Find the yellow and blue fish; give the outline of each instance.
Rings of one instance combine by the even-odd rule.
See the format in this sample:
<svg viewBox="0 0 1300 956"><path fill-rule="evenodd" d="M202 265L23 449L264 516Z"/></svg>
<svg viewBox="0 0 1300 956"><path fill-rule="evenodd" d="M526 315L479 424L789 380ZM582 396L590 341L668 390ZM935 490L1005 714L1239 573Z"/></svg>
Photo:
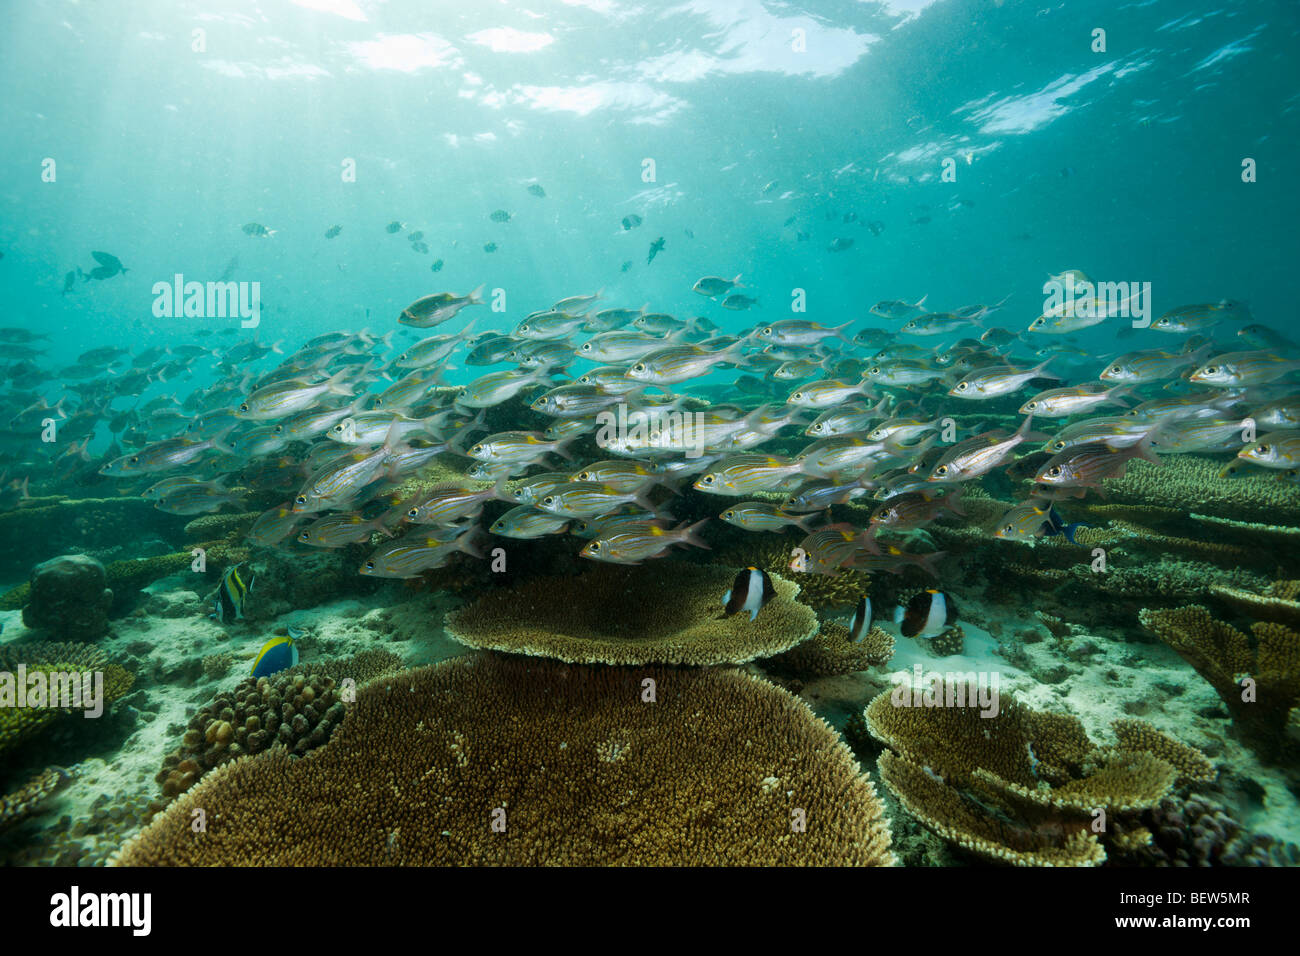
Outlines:
<svg viewBox="0 0 1300 956"><path fill-rule="evenodd" d="M255 678L272 675L297 664L299 660L299 652L292 635L274 637L263 645L254 661L251 676Z"/></svg>
<svg viewBox="0 0 1300 956"><path fill-rule="evenodd" d="M214 601L214 610L211 617L221 624L243 619L244 607L247 595L252 589L255 575L246 586L239 572L240 565L231 565L223 574Z"/></svg>

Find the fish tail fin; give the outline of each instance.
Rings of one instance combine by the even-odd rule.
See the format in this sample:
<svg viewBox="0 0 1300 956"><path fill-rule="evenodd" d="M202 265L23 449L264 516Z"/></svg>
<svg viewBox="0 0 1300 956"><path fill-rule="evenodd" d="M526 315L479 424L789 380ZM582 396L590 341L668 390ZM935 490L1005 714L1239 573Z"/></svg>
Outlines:
<svg viewBox="0 0 1300 956"><path fill-rule="evenodd" d="M490 540L480 526L475 524L469 531L455 539L455 548L476 558L481 560L486 558L484 547Z"/></svg>
<svg viewBox="0 0 1300 956"><path fill-rule="evenodd" d="M916 563L936 579L940 578L937 568L937 563L947 556L947 552L941 550L924 555L918 558Z"/></svg>
<svg viewBox="0 0 1300 956"><path fill-rule="evenodd" d="M1059 380L1060 376L1048 373L1044 371L1056 356L1050 356L1033 369L1036 378L1047 378Z"/></svg>
<svg viewBox="0 0 1300 956"><path fill-rule="evenodd" d="M1146 434L1134 447L1134 457L1139 457L1154 464L1159 465L1163 463L1156 453L1152 450L1153 440L1155 436L1153 431Z"/></svg>
<svg viewBox="0 0 1300 956"><path fill-rule="evenodd" d="M820 516L816 513L810 513L795 518L793 523L806 533L811 533L815 527L812 523Z"/></svg>
<svg viewBox="0 0 1300 956"><path fill-rule="evenodd" d="M1127 399L1136 398L1136 393L1132 385L1122 384L1113 387L1105 391L1108 402L1123 407L1130 407L1124 402L1119 399Z"/></svg>
<svg viewBox="0 0 1300 956"><path fill-rule="evenodd" d="M210 441L211 448L224 454L233 455L237 454L235 450L228 444L226 440L230 433L234 430L235 426L232 425L220 430Z"/></svg>
<svg viewBox="0 0 1300 956"><path fill-rule="evenodd" d="M1014 437L1018 437L1023 441L1047 441L1051 436L1045 433L1034 431L1030 428L1034 416L1031 412L1026 418L1022 424L1017 430Z"/></svg>
<svg viewBox="0 0 1300 956"><path fill-rule="evenodd" d="M486 284L481 284L468 294L467 299L469 304L483 304L484 302L482 294Z"/></svg>
<svg viewBox="0 0 1300 956"><path fill-rule="evenodd" d="M963 488L959 485L953 492L944 498L944 506L955 515L965 517L967 513L962 506L962 498Z"/></svg>
<svg viewBox="0 0 1300 956"><path fill-rule="evenodd" d="M557 442L552 450L552 452L567 461L572 462L576 460L574 454L570 451L569 447L574 440L575 442L577 435Z"/></svg>
<svg viewBox="0 0 1300 956"><path fill-rule="evenodd" d="M683 530L681 541L683 542L703 549L712 550L711 546L698 536L698 532L710 519L706 518L690 525Z"/></svg>
<svg viewBox="0 0 1300 956"><path fill-rule="evenodd" d="M732 281L732 287L740 287L742 284L742 274L737 274Z"/></svg>
<svg viewBox="0 0 1300 956"><path fill-rule="evenodd" d="M350 373L350 369L343 369L328 378L325 384L329 393L350 397L354 397L354 388L352 384L343 382Z"/></svg>
<svg viewBox="0 0 1300 956"><path fill-rule="evenodd" d="M922 296L912 307L919 310L924 307L924 304L928 298L928 293Z"/></svg>
<svg viewBox="0 0 1300 956"><path fill-rule="evenodd" d="M1092 527L1083 522L1074 522L1074 523L1063 525L1061 530L1067 541L1072 544L1077 544L1074 535L1079 528L1088 527Z"/></svg>

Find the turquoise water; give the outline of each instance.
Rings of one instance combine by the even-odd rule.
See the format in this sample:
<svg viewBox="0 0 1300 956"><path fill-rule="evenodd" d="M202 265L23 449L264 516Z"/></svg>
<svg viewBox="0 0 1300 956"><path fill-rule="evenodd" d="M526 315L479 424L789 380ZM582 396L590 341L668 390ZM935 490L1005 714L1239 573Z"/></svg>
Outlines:
<svg viewBox="0 0 1300 956"><path fill-rule="evenodd" d="M740 373L770 384L767 394L736 384L737 368L711 366L669 389L733 402L747 416L813 377L858 379L881 346L847 344L815 374L775 384L751 333L782 319L884 331L883 341L942 351L995 327L1019 334L998 359L1025 370L1050 357L1059 382L1027 384L995 402L959 402L937 386L901 387L878 417L955 418L961 438L1019 426L1018 406L1043 388L1094 383L1105 361L1122 352L1202 348L1197 361L1250 348L1236 333L1249 321L1285 339L1275 360L1294 363L1299 335L1291 276L1300 251L1293 159L1300 140L1300 86L1294 60L1300 9L1290 2L1054 2L686 0L539 0L507 4L358 0L11 4L0 41L0 295L5 303L0 388L0 504L5 662L37 640L90 642L134 674L134 688L103 728L79 737L0 743L0 795L54 765L69 772L42 810L0 829L6 862L102 862L147 822L175 750L199 703L236 686L264 640L306 626L303 660L324 666L388 637L344 635L341 620L420 599L470 601L488 590L481 566L462 554L386 583L357 573L382 536L326 551L244 539L249 527L185 528L202 515L269 514L319 470L328 440L143 474L101 472L110 461L181 433L198 411L231 410L313 337L343 332L356 350L295 371L313 383L360 354L376 365L346 376L355 396L379 393L407 370L388 367L399 351L426 335L505 333L566 296L600 294L598 305L705 318L751 354ZM1141 718L1208 755L1220 778L1204 792L1255 834L1300 843L1297 712L1267 725L1267 746L1192 662L1139 623L1139 612L1200 604L1245 634L1262 618L1215 586L1283 599L1282 626L1300 621L1284 585L1300 577L1290 534L1300 526L1295 469L1250 467L1247 479L1202 475L1238 460L1229 443L1155 453L1186 485L1096 485L1058 507L1098 535L1070 553L1054 534L1023 554L994 539L995 513L1027 500L1026 474L990 473L963 488L983 509L898 538L907 554L945 553L936 583L916 568L870 578L877 618L888 627L909 586L944 588L967 625L963 670L1003 669L1028 706L1076 714L1099 745L1114 718ZM1046 307L1044 281L1067 270L1144 289L1149 319L1188 304L1234 304L1194 341L1108 320L1063 337L1025 334ZM489 433L554 425L517 402L457 416L413 446L453 442L438 471L392 473L313 513L354 511L365 521L449 478L467 486L465 449ZM886 799L896 841L923 826L875 769L884 737L852 730L865 704L888 686L884 667L798 677L744 657L835 725ZM666 531L703 522L710 553L676 546L678 559L736 565L765 562L756 543L799 546L805 531L743 534L716 519L733 498L690 491L703 463L654 516ZM80 553L105 564L112 606L31 614L37 564ZM159 315L158 296L178 275L191 282L233 281L261 296L255 329L225 315ZM575 575L592 567L574 530L517 545L485 531L504 509L494 500L481 524L482 550L505 543L533 569ZM226 503L156 519L146 488L172 474L222 480L239 491ZM909 338L873 304L923 300L927 310L999 306L947 335ZM233 623L206 616L228 565L262 578L266 603ZM1231 424L1300 394L1295 368L1210 408ZM482 288L486 301L431 329L410 329L397 318L422 296ZM1142 582L1122 592L1068 578L1096 547L1120 550L1117 567ZM180 563L154 573L123 568L219 543L227 550L194 582ZM691 290L698 278L739 276L755 307L735 312ZM436 622L401 651L407 666L451 656L452 644ZM1173 373L1139 387L1120 404L1204 393ZM461 342L437 382L459 386L515 364L469 365ZM1037 609L1078 628L1069 639L1021 640ZM868 529L870 499L836 501L829 520ZM820 625L848 620L859 594L814 601ZM895 669L945 659L900 633ZM790 428L756 450L793 457L813 440ZM170 417L133 435L122 423L156 399ZM454 406L429 392L400 409L421 419ZM221 440L286 417L270 416L190 435ZM935 466L919 443L880 473ZM216 361L247 341L278 350L259 360ZM85 784L93 760L128 767L109 783ZM1034 425L1045 432L1124 409L1108 407ZM112 822L94 815L103 795L133 808ZM63 400L57 438L41 440L46 409ZM140 361L148 377L119 384L146 349L172 350ZM103 258L118 257L126 272L87 278ZM554 456L529 462L530 474L570 467ZM564 385L592 367L580 361L545 384ZM796 490L775 480L753 491L783 496ZM1208 526L1196 515L1271 529ZM1141 577L1168 565L1173 587ZM123 357L78 359L100 348L124 349ZM600 451L578 443L574 470ZM235 391L207 403L218 381ZM767 569L787 574L788 552Z"/></svg>

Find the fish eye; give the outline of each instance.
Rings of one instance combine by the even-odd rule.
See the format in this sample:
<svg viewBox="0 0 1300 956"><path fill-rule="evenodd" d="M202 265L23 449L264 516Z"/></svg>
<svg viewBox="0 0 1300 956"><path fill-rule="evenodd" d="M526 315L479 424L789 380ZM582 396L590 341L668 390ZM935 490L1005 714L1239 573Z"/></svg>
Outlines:
<svg viewBox="0 0 1300 956"><path fill-rule="evenodd" d="M878 366L874 366L870 368L868 374L873 375L877 375L880 373L880 369Z"/></svg>
<svg viewBox="0 0 1300 956"><path fill-rule="evenodd" d="M1009 524L1002 529L1004 533L1009 533L1013 531L1013 525Z"/></svg>
<svg viewBox="0 0 1300 956"><path fill-rule="evenodd" d="M964 382L960 382L956 387L958 391L965 391L968 387L968 383Z"/></svg>
<svg viewBox="0 0 1300 956"><path fill-rule="evenodd" d="M729 510L724 513L723 518L728 519L734 518L736 516L736 512L733 510Z"/></svg>
<svg viewBox="0 0 1300 956"><path fill-rule="evenodd" d="M707 484L712 484L714 480L714 476L710 474L705 476L701 479L702 483Z"/></svg>
<svg viewBox="0 0 1300 956"><path fill-rule="evenodd" d="M1219 368L1216 366L1206 366L1203 370L1204 373L1209 374L1216 374L1219 372Z"/></svg>
<svg viewBox="0 0 1300 956"><path fill-rule="evenodd" d="M633 367L633 371L644 371L646 367L644 363L639 363Z"/></svg>
<svg viewBox="0 0 1300 956"><path fill-rule="evenodd" d="M585 471L580 473L577 477L577 481L590 481L590 472Z"/></svg>
<svg viewBox="0 0 1300 956"><path fill-rule="evenodd" d="M554 504L555 500L555 496L546 496L542 502L543 504L550 505Z"/></svg>
<svg viewBox="0 0 1300 956"><path fill-rule="evenodd" d="M240 405L238 410L240 411L247 412L249 409L249 405L245 402Z"/></svg>
<svg viewBox="0 0 1300 956"><path fill-rule="evenodd" d="M1121 374L1122 370L1121 366L1115 364L1109 371L1113 374Z"/></svg>
<svg viewBox="0 0 1300 956"><path fill-rule="evenodd" d="M1058 477L1062 474L1062 470L1060 466L1053 466L1052 468L1048 469L1047 474L1050 477Z"/></svg>
<svg viewBox="0 0 1300 956"><path fill-rule="evenodd" d="M400 356L399 355L399 360L406 360L408 356L406 355L408 354L404 353Z"/></svg>
<svg viewBox="0 0 1300 956"><path fill-rule="evenodd" d="M1030 401L1024 406L1028 409L1034 409L1038 407L1038 401Z"/></svg>
<svg viewBox="0 0 1300 956"><path fill-rule="evenodd" d="M596 553L600 551L601 547L600 542L593 542L589 545L589 549L592 553Z"/></svg>
<svg viewBox="0 0 1300 956"><path fill-rule="evenodd" d="M418 516L418 508L411 508L407 513L407 517L414 518Z"/></svg>
<svg viewBox="0 0 1300 956"><path fill-rule="evenodd" d="M585 343L581 346L581 351L591 351L591 343L589 342Z"/></svg>
<svg viewBox="0 0 1300 956"><path fill-rule="evenodd" d="M365 566L367 570L375 570L375 565L373 561L367 561Z"/></svg>
<svg viewBox="0 0 1300 956"><path fill-rule="evenodd" d="M300 495L295 498L296 503L301 504L306 504L307 500L306 496Z"/></svg>
<svg viewBox="0 0 1300 956"><path fill-rule="evenodd" d="M1256 453L1263 455L1269 453L1270 447L1268 444L1260 444L1256 449Z"/></svg>
<svg viewBox="0 0 1300 956"><path fill-rule="evenodd" d="M129 463L136 464L139 462L139 457L137 456L132 456Z"/></svg>
<svg viewBox="0 0 1300 956"><path fill-rule="evenodd" d="M801 391L797 391L792 397L794 399L800 399L803 397L803 393Z"/></svg>
<svg viewBox="0 0 1300 956"><path fill-rule="evenodd" d="M771 327L768 327L762 330L761 335L771 335L773 331Z"/></svg>
<svg viewBox="0 0 1300 956"><path fill-rule="evenodd" d="M519 332L527 332L530 328L525 324L521 324L519 328Z"/></svg>

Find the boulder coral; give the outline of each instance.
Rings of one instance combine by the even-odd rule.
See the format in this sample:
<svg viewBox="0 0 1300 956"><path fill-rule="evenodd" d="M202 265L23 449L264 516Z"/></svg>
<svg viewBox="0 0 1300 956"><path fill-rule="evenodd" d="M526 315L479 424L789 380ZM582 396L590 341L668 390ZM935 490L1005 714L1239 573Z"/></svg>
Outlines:
<svg viewBox="0 0 1300 956"><path fill-rule="evenodd" d="M109 611L113 603L113 591L107 587L108 578L105 566L96 559L80 553L57 557L36 566L31 573L27 603L23 610L23 622L29 628L46 633L59 640L84 641L102 637L109 630Z"/></svg>

